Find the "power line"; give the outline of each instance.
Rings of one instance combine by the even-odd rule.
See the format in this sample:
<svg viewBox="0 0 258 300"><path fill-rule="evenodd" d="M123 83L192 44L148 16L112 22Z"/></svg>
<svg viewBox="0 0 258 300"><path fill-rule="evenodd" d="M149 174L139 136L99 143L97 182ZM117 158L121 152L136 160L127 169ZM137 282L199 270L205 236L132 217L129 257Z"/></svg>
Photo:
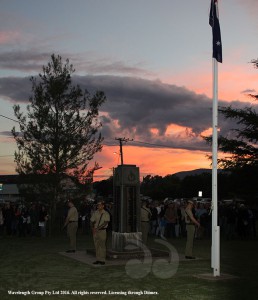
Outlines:
<svg viewBox="0 0 258 300"><path fill-rule="evenodd" d="M122 166L123 164L123 155L122 146L124 141L125 143L129 141L129 140L129 139L124 137L125 138L116 138L114 139L119 141L120 149L121 163ZM132 141L134 140L130 140L131 141Z"/></svg>
<svg viewBox="0 0 258 300"><path fill-rule="evenodd" d="M8 119L15 122L20 123L19 121L13 119L0 114L1 117Z"/></svg>
<svg viewBox="0 0 258 300"><path fill-rule="evenodd" d="M175 148L174 146L158 144L146 142L134 140L132 139L133 140L128 140L128 142L138 143L140 144L154 146L164 148ZM117 146L115 145L110 141L105 141L104 139L105 146ZM117 138L116 139L117 141Z"/></svg>
<svg viewBox="0 0 258 300"><path fill-rule="evenodd" d="M151 146L153 146L166 149L166 148L169 149L185 149L193 151L199 151L197 150L206 151L208 150L206 148L202 149L200 148L196 149L195 147L189 147L185 148L185 146L181 145L183 146L178 145L176 146L160 144L146 142L134 140L129 140L135 143ZM104 146L116 146L114 145L104 144L106 145Z"/></svg>
<svg viewBox="0 0 258 300"><path fill-rule="evenodd" d="M151 143L139 141L133 140L133 142L147 145L155 146L165 148L175 148L173 147L168 145L164 145Z"/></svg>
<svg viewBox="0 0 258 300"><path fill-rule="evenodd" d="M130 142L130 141L134 143L137 143L145 145L154 146L164 148L174 148L176 147L168 145L152 143L147 142L139 141L132 139L131 140L127 139L128 142ZM116 144L113 144L113 142L109 140L104 140L105 146L116 146ZM114 139L118 140L117 138Z"/></svg>

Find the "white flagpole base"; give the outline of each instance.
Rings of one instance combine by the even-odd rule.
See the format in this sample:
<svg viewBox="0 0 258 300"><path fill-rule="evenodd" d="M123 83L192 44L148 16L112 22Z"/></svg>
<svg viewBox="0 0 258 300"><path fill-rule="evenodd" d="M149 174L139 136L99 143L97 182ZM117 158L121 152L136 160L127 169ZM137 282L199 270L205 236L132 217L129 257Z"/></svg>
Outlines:
<svg viewBox="0 0 258 300"><path fill-rule="evenodd" d="M214 226L213 229L213 235L214 237L212 245L212 261L211 265L213 269L213 273L214 277L219 276L220 276L220 227L218 226Z"/></svg>

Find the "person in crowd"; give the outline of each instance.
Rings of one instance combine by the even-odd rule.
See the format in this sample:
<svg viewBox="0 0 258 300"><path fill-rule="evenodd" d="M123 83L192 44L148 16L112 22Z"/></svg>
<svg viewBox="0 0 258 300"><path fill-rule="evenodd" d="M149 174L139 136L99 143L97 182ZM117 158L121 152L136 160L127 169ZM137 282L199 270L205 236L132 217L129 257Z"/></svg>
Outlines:
<svg viewBox="0 0 258 300"><path fill-rule="evenodd" d="M185 215L186 202L184 201L180 204L181 218L179 220L180 228L180 232L182 237L186 237L186 230Z"/></svg>
<svg viewBox="0 0 258 300"><path fill-rule="evenodd" d="M251 237L254 238L255 238L257 234L256 233L256 223L258 212L257 214L257 209L256 209L252 207L251 209L250 207L251 213L250 213L252 216L250 220L250 229Z"/></svg>
<svg viewBox="0 0 258 300"><path fill-rule="evenodd" d="M0 205L0 235L3 235L4 231L4 220L3 209Z"/></svg>
<svg viewBox="0 0 258 300"><path fill-rule="evenodd" d="M195 234L195 229L200 227L200 224L195 217L193 213L194 205L194 201L189 199L185 210L185 218L187 235L187 239L185 251L185 258L188 259L195 259L195 257L193 255L193 245Z"/></svg>
<svg viewBox="0 0 258 300"><path fill-rule="evenodd" d="M22 229L23 224L22 209L21 207L17 207L15 211L15 216L17 224L16 229L17 227L17 232L18 236L22 236L22 232L23 228Z"/></svg>
<svg viewBox="0 0 258 300"><path fill-rule="evenodd" d="M206 217L208 212L203 203L199 203L198 207L195 214L196 218L200 224L200 226L196 232L196 238L201 239L204 237L206 224Z"/></svg>
<svg viewBox="0 0 258 300"><path fill-rule="evenodd" d="M88 202L87 199L85 199L82 204L80 208L80 213L82 220L82 232L85 233L89 233L90 231L90 222L91 210L91 206Z"/></svg>
<svg viewBox="0 0 258 300"><path fill-rule="evenodd" d="M67 204L69 208L67 216L65 220L64 227L65 228L67 228L67 234L69 238L70 242L70 249L65 252L70 253L75 253L76 251L76 238L78 227L78 213L77 209L74 205L73 201L72 200L68 200Z"/></svg>
<svg viewBox="0 0 258 300"><path fill-rule="evenodd" d="M156 235L161 237L162 239L166 240L165 235L166 223L165 216L164 218L165 211L164 204L161 204L160 206L160 210L158 216L158 226L156 231Z"/></svg>
<svg viewBox="0 0 258 300"><path fill-rule="evenodd" d="M227 206L226 207L225 213L226 217L226 238L227 240L231 240L235 238L236 236L236 230L237 216L236 209L235 205L231 204Z"/></svg>
<svg viewBox="0 0 258 300"><path fill-rule="evenodd" d="M166 237L171 237L175 238L176 236L175 227L177 223L178 219L177 208L175 204L171 199L168 203L168 207L166 208L164 217L166 221Z"/></svg>
<svg viewBox="0 0 258 300"><path fill-rule="evenodd" d="M202 218L202 223L203 223L205 228L204 232L204 236L207 238L210 238L212 233L212 210L211 203L208 202L204 204L204 205L205 210L206 208L207 214L203 215Z"/></svg>
<svg viewBox="0 0 258 300"><path fill-rule="evenodd" d="M147 206L147 201L145 200L142 201L141 210L141 224L142 240L143 244L147 244L149 229L150 231L150 225L151 215L152 217L151 211Z"/></svg>
<svg viewBox="0 0 258 300"><path fill-rule="evenodd" d="M110 217L110 220L108 224L107 230L108 232L112 232L112 225L113 219L112 204L110 203L107 204L106 203L104 208L108 213Z"/></svg>
<svg viewBox="0 0 258 300"><path fill-rule="evenodd" d="M14 234L12 226L15 219L15 213L13 207L9 204L11 203L6 203L5 206L3 213L4 221L4 226L6 230L7 235L11 235Z"/></svg>
<svg viewBox="0 0 258 300"><path fill-rule="evenodd" d="M178 237L180 236L181 232L180 221L182 216L181 213L180 204L177 202L175 202L175 208L177 211L177 219L175 227L175 236Z"/></svg>
<svg viewBox="0 0 258 300"><path fill-rule="evenodd" d="M41 237L46 237L46 229L48 218L48 213L45 206L43 204L39 212L39 225L40 229Z"/></svg>
<svg viewBox="0 0 258 300"><path fill-rule="evenodd" d="M220 236L225 236L226 232L226 207L220 200L218 203L218 224L220 227Z"/></svg>
<svg viewBox="0 0 258 300"><path fill-rule="evenodd" d="M38 227L39 221L39 213L35 203L33 203L30 208L28 212L29 218L30 216L30 235L32 236L36 236L37 234Z"/></svg>
<svg viewBox="0 0 258 300"><path fill-rule="evenodd" d="M107 234L106 229L107 231L108 224L110 221L110 216L108 212L104 209L105 205L104 201L100 200L97 203L97 208L93 213L90 219L93 236L94 243L96 252L96 261L92 264L99 265L105 265L106 257L106 246Z"/></svg>
<svg viewBox="0 0 258 300"><path fill-rule="evenodd" d="M27 233L27 219L28 215L26 210L24 207L23 210L22 208L17 216L18 216L18 232L20 237L25 237Z"/></svg>
<svg viewBox="0 0 258 300"><path fill-rule="evenodd" d="M26 233L29 235L31 235L31 218L29 212L28 208L27 210L26 208Z"/></svg>
<svg viewBox="0 0 258 300"><path fill-rule="evenodd" d="M240 204L239 207L237 217L237 226L239 237L242 239L246 239L248 234L249 218L248 210L244 204Z"/></svg>
<svg viewBox="0 0 258 300"><path fill-rule="evenodd" d="M20 206L13 203L11 205L11 209L13 210L13 214L11 227L12 235L16 235L18 232L18 219L20 215L22 209L26 207L23 205Z"/></svg>
<svg viewBox="0 0 258 300"><path fill-rule="evenodd" d="M158 224L158 208L157 210L158 205L157 201L153 201L150 206L151 215L150 222L150 233L151 235L155 235Z"/></svg>

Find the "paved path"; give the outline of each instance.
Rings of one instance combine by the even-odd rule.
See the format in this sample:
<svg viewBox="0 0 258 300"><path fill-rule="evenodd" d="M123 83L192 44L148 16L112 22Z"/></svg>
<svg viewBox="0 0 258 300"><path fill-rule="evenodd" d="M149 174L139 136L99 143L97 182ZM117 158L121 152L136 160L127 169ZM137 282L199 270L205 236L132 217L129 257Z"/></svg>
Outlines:
<svg viewBox="0 0 258 300"><path fill-rule="evenodd" d="M123 258L112 259L108 259L106 260L106 264L104 266L121 266L126 265L129 260L131 262L129 263L134 263L136 264L144 261L147 263L151 261L153 263L159 261L163 263L166 261L172 263L180 262L185 261L192 262L198 260L202 259L201 258L197 258L194 260L185 259L185 255L176 253L174 256L172 252L172 260L168 257L164 257L138 258L132 257L127 259ZM59 252L59 254L67 257L95 267L99 268L100 267L104 267L101 265L95 265L92 263L96 260L95 257L92 253L92 249L89 251L77 251L74 253Z"/></svg>

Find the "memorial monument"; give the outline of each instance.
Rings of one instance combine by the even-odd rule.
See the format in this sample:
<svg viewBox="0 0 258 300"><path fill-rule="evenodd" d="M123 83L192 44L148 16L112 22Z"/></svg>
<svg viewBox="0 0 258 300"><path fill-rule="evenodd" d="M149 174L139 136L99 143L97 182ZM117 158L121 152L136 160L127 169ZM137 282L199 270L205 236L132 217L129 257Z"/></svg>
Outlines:
<svg viewBox="0 0 258 300"><path fill-rule="evenodd" d="M137 248L137 242L142 240L140 213L141 204L140 201L140 183L139 168L134 165L129 165L123 164L114 169L114 209L113 220L112 229L113 227L112 236L112 251L124 252L128 251L128 241L134 240L136 246L130 249Z"/></svg>

